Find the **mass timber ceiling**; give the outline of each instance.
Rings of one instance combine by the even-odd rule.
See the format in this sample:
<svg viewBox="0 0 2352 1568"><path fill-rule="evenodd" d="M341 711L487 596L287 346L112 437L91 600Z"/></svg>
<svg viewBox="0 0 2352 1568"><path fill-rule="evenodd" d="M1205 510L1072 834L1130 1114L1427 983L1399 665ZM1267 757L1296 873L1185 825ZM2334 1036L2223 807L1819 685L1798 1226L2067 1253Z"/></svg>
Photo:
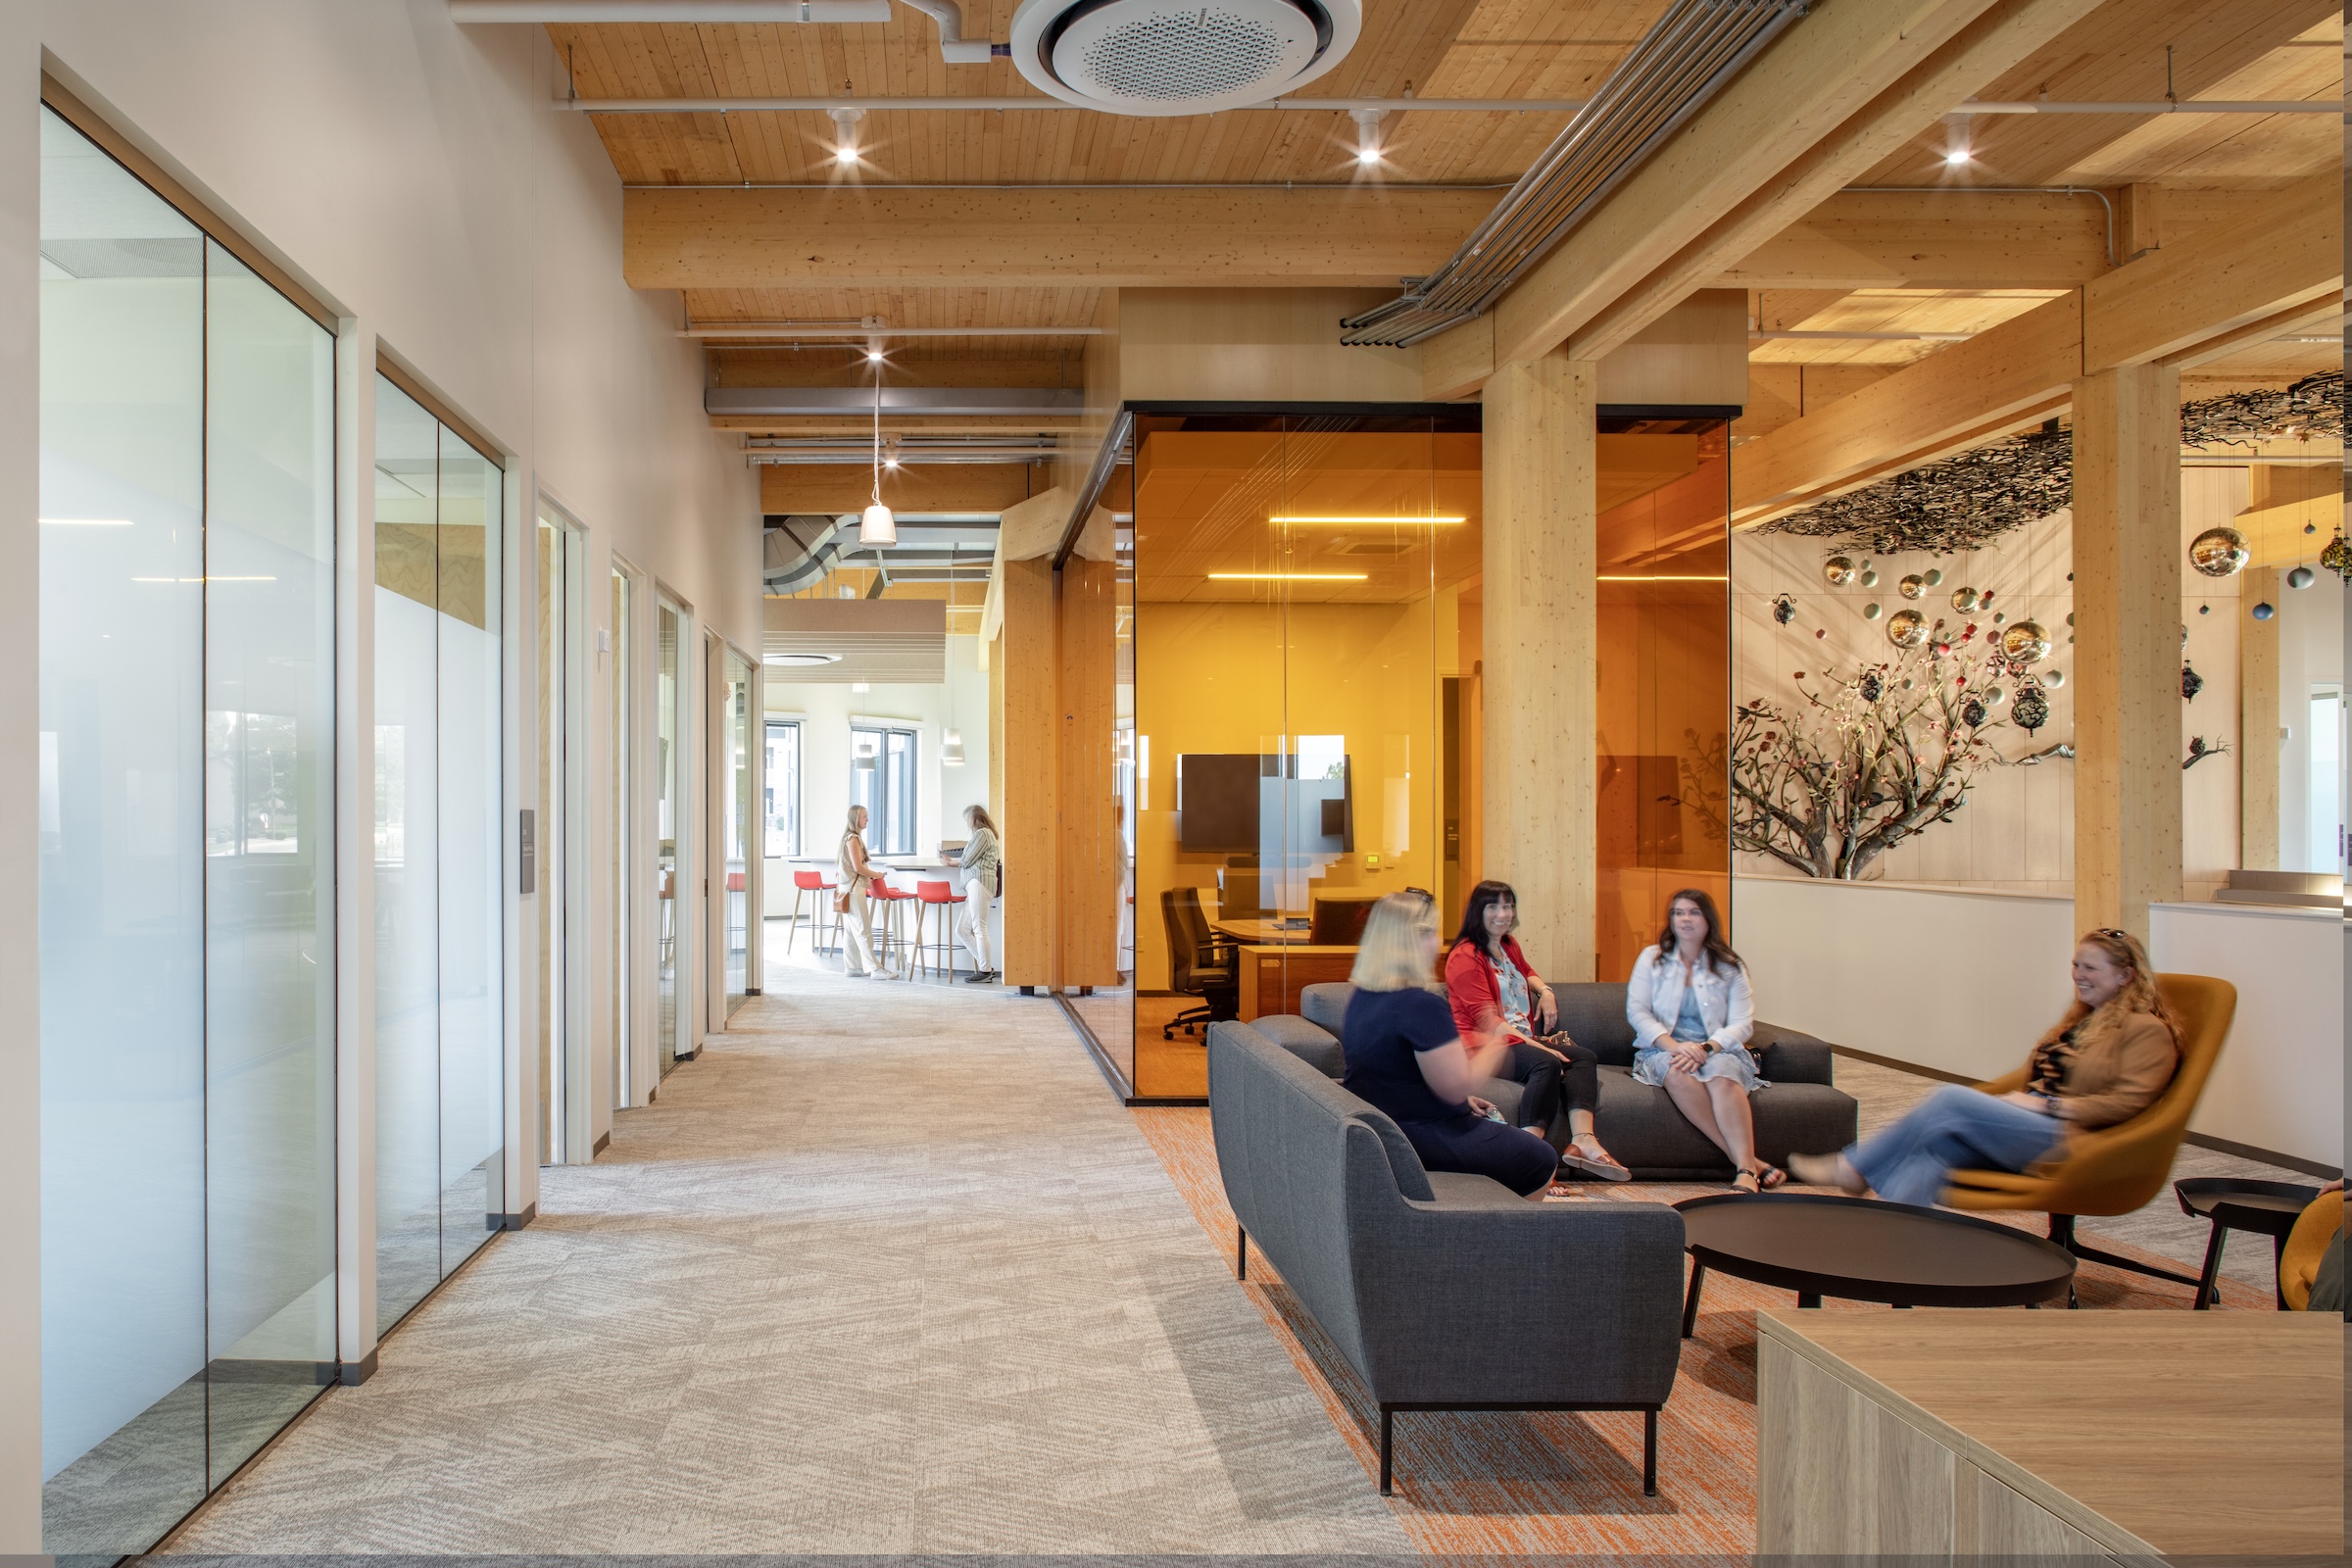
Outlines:
<svg viewBox="0 0 2352 1568"><path fill-rule="evenodd" d="M1356 170L1353 125L1341 112L1250 112L1152 121L1053 110L871 111L858 128L859 162L834 164L835 125L818 111L594 115L593 121L625 185L630 281L682 291L683 314L703 334L725 324L880 319L892 327L1016 329L1018 335L893 341L893 384L1071 387L1104 290L1139 284L1392 282L1434 267L1564 125L1565 114L1410 112L1384 122L1381 172ZM1743 226L1732 207L1694 240L1594 306L1602 342L1691 286L1748 289L1755 329L1752 436L2023 317L2161 246L2226 221L2258 193L2341 165L2341 122L2329 115L1938 115L1941 109L1852 135L1833 179L1802 186L1802 161L1765 182ZM2341 96L2341 11L2325 0L1862 0L1863 12L1992 41L1976 56L1996 65L1923 84L1916 71L1886 90L1981 100L2152 101L2170 87L2183 99L2330 100ZM902 6L885 24L861 26L606 24L548 28L580 98L1038 96L1006 63L945 67L929 20ZM1665 0L1367 0L1363 42L1315 91L1332 96L1577 100L1596 85L1664 10ZM754 339L709 338L715 386L864 385L856 343L782 338L764 326ZM2214 381L2281 382L2337 360L2322 325L2240 342L2192 370ZM1855 12L1854 0L1824 0L1751 70L1763 74ZM1004 37L1014 0L966 0L966 35ZM727 429L851 433L847 420L728 420ZM2026 40L1998 57L2000 28Z"/></svg>

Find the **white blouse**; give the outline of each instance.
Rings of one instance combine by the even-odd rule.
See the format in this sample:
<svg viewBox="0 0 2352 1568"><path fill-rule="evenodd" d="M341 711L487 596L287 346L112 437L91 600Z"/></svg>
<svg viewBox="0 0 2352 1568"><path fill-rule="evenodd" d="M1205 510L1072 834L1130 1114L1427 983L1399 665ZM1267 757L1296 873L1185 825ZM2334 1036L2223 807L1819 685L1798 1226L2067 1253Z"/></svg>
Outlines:
<svg viewBox="0 0 2352 1568"><path fill-rule="evenodd" d="M1719 1050L1744 1046L1753 1033L1754 1013L1750 984L1743 967L1722 972L1710 964L1692 974L1678 956L1671 956L1661 965L1658 946L1645 947L1634 962L1627 989L1627 1017L1636 1034L1637 1051L1664 1045L1671 1036L1686 989L1694 991L1709 1038Z"/></svg>

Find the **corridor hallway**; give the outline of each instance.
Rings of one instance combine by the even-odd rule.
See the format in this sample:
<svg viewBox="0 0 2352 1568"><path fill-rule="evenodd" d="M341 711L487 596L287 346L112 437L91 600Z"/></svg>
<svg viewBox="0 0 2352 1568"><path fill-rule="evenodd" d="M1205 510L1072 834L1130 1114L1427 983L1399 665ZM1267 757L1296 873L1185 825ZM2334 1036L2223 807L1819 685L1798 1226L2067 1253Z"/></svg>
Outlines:
<svg viewBox="0 0 2352 1568"><path fill-rule="evenodd" d="M611 1149L592 1166L548 1169L536 1223L501 1238L383 1344L380 1371L363 1387L336 1390L166 1545L172 1552L615 1553L1204 1552L1411 1551L1405 1536L1152 1152L1049 1001L794 972L662 1085L656 1105L619 1113Z"/></svg>

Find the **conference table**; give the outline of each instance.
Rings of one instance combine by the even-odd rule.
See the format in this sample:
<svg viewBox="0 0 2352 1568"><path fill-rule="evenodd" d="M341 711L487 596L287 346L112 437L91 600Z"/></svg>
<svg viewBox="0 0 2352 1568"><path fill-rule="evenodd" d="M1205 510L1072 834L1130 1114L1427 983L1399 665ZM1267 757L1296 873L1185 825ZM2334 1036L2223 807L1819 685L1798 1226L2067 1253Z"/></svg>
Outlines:
<svg viewBox="0 0 2352 1568"><path fill-rule="evenodd" d="M1346 981L1351 973L1358 948L1311 944L1306 928L1286 926L1279 920L1239 918L1212 922L1212 930L1238 943L1236 961L1240 992L1238 1015L1243 1021L1270 1014L1298 1013L1300 993L1306 985Z"/></svg>

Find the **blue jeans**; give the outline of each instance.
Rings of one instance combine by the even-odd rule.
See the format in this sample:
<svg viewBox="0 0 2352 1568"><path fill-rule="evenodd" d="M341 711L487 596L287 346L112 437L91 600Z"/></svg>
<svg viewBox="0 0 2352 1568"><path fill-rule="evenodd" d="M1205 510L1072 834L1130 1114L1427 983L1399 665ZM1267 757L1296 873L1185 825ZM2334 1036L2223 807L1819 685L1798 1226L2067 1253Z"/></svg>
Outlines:
<svg viewBox="0 0 2352 1568"><path fill-rule="evenodd" d="M2054 1150L2064 1139L2064 1125L2052 1117L1963 1086L1942 1086L1894 1124L1845 1151L1845 1157L1883 1200L1918 1205L1935 1205L1955 1168L1977 1168L2020 1172Z"/></svg>

